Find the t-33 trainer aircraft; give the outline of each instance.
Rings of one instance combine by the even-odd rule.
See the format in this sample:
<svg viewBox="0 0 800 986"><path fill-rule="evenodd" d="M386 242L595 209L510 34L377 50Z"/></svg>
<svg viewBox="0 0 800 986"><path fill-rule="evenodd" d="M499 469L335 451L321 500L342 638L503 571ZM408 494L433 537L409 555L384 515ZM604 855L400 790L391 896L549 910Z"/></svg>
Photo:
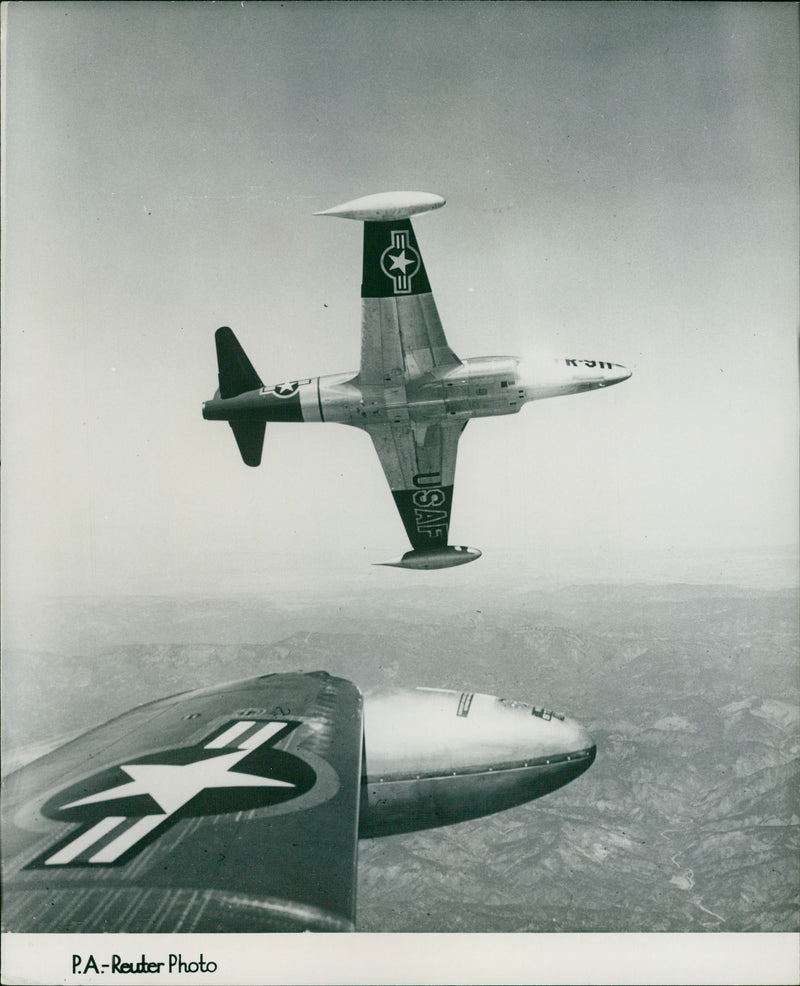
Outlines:
<svg viewBox="0 0 800 986"><path fill-rule="evenodd" d="M245 464L260 465L266 422L339 422L364 429L372 439L413 549L396 561L382 563L410 569L435 569L460 565L481 557L478 549L448 544L458 440L470 418L514 414L528 401L608 387L630 378L631 372L622 365L602 360L570 358L527 362L503 356L460 359L447 343L410 217L444 206L442 196L418 192L391 192L367 196L317 214L364 222L362 298L361 362L359 371L264 385L231 329L225 326L215 332L220 386L214 398L203 405L205 419L229 421Z"/></svg>
<svg viewBox="0 0 800 986"><path fill-rule="evenodd" d="M348 931L354 927L358 839L436 827L497 812L550 793L582 774L593 763L596 745L577 722L527 703L467 692L426 689L396 691L365 698L351 681L322 672L273 674L194 691L142 705L73 740L5 777L2 802L3 930L22 933Z"/></svg>

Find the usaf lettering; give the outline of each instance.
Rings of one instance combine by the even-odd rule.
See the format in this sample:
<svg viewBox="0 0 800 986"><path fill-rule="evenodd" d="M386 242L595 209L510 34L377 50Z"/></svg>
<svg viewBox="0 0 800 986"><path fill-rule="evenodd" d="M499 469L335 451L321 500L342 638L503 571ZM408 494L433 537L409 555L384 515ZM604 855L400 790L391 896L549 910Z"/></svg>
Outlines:
<svg viewBox="0 0 800 986"><path fill-rule="evenodd" d="M417 474L413 478L413 482L416 489L411 498L415 506L414 513L416 529L421 534L427 534L430 538L447 537L447 509L436 509L445 505L446 497L444 490L440 488L441 478L440 473Z"/></svg>

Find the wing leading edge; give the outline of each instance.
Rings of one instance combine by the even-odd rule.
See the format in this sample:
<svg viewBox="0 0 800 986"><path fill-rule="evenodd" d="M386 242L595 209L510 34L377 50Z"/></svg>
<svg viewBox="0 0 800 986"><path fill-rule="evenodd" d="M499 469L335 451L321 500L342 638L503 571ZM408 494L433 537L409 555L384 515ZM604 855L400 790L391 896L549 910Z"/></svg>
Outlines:
<svg viewBox="0 0 800 986"><path fill-rule="evenodd" d="M4 932L181 932L344 931L354 927L359 797L363 735L361 694L351 682L321 673L267 675L225 687L191 692L137 708L7 777L3 804Z"/></svg>

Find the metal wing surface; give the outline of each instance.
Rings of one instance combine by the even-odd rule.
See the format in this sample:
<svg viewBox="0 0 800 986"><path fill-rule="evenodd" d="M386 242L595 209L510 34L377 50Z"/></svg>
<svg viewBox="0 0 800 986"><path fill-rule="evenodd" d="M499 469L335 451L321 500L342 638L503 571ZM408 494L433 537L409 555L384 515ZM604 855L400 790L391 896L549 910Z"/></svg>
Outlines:
<svg viewBox="0 0 800 986"><path fill-rule="evenodd" d="M3 930L24 933L342 931L354 928L358 821L362 742L362 707L360 691L346 680L317 673L267 675L226 686L190 692L133 709L8 776L3 797Z"/></svg>
<svg viewBox="0 0 800 986"><path fill-rule="evenodd" d="M418 426L407 423L367 426L410 541L415 550L432 550L446 547L448 542L458 441L466 422L440 423Z"/></svg>
<svg viewBox="0 0 800 986"><path fill-rule="evenodd" d="M362 387L391 385L399 386L421 377L438 367L455 367L461 362L450 348L445 337L422 258L410 220L402 219L388 222L364 222L362 295L362 341L359 383Z"/></svg>
<svg viewBox="0 0 800 986"><path fill-rule="evenodd" d="M410 541L415 550L431 550L447 547L458 439L464 426L464 422L411 423L407 410L408 386L417 386L462 363L447 343L418 244L409 218L364 222L361 367L358 379L367 413L379 410L397 418L392 423L367 425Z"/></svg>

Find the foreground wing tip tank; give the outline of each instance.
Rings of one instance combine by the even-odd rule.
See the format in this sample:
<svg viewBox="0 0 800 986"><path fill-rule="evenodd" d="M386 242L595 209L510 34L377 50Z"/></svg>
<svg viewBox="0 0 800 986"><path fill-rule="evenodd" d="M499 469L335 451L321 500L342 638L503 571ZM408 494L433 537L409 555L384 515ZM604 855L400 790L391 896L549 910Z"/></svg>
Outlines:
<svg viewBox="0 0 800 986"><path fill-rule="evenodd" d="M378 566L395 567L416 570L430 570L455 567L469 563L481 557L482 553L479 549L466 546L445 546L447 547L428 550L413 550L406 552L401 558L373 564Z"/></svg>
<svg viewBox="0 0 800 986"><path fill-rule="evenodd" d="M384 222L405 219L442 207L446 202L444 197L433 193L410 191L394 191L368 195L314 214L344 218L367 222Z"/></svg>
<svg viewBox="0 0 800 986"><path fill-rule="evenodd" d="M566 785L589 769L596 757L596 744L584 727L565 715L524 702L480 693L434 688L417 688L365 695L364 713L365 733L364 773L368 799L358 825L361 838L433 828L483 816L540 798Z"/></svg>

